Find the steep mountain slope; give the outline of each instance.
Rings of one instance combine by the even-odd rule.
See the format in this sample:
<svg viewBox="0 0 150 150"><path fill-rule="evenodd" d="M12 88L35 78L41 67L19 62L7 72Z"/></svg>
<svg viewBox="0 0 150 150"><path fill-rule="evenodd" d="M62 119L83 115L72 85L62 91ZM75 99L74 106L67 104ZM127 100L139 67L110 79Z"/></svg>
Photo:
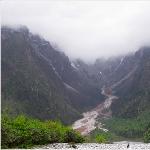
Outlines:
<svg viewBox="0 0 150 150"><path fill-rule="evenodd" d="M150 116L150 47L143 47L135 53L124 56L123 57L113 58L106 60L102 59L98 59L94 64L89 65L85 64L81 61L76 61L75 63L79 70L86 76L86 74L90 75L94 79L96 79L96 81L102 89L102 93L106 93L110 98L108 98L102 103L95 108L96 111L91 110L86 113L84 113L88 115L74 123L76 123L74 127L78 130L83 134L89 131L93 130L94 127L98 127L97 128L94 133L97 134L101 134L101 130L108 129L110 133L112 133L117 136L125 138L135 140L133 139L138 139L142 140L145 133L145 141L148 141L149 137L150 119L149 114ZM108 104L105 106L111 106L106 109L103 104ZM97 122L98 123L94 124L96 118ZM99 114L95 112L101 112ZM116 98L112 97L116 96Z"/></svg>
<svg viewBox="0 0 150 150"><path fill-rule="evenodd" d="M115 116L120 116L128 118L131 117L135 117L139 115L143 112L149 110L150 106L150 79L149 81L150 75L150 49L149 47L145 47L134 53L136 54L132 56L132 61L136 61L136 63L132 63L132 66L135 67L131 69L130 68L131 72L130 76L119 85L116 88L115 86L116 94L121 98L117 101L113 103L112 108Z"/></svg>
<svg viewBox="0 0 150 150"><path fill-rule="evenodd" d="M135 53L132 53L125 56L114 57L107 60L108 59L97 59L94 64L86 64L80 60L76 60L74 63L80 72L86 76L86 75L90 76L91 79L92 77L93 82L95 81L99 87L99 89L103 87L104 86L112 89L114 95L115 94L118 98L118 100L114 101L111 108L114 116L119 116L128 118L129 117L135 117L142 113L143 112L149 109L150 105L150 72L150 48L148 47L143 47Z"/></svg>
<svg viewBox="0 0 150 150"><path fill-rule="evenodd" d="M95 84L93 80L89 80L91 79L85 77L84 74L80 74L80 71L72 65L72 64L67 56L63 53L55 50L56 51L49 51L49 48L44 45L45 46L39 49L39 50L42 55L49 60L50 60L56 71L59 75L60 78L63 82L66 88L68 89L66 94L69 96L70 101L74 107L81 111L83 111L93 107L100 103L103 98L101 94L97 85L98 84ZM91 102L92 99L92 104Z"/></svg>
<svg viewBox="0 0 150 150"><path fill-rule="evenodd" d="M34 39L24 27L19 30L15 30L7 28L2 28L2 108L9 107L13 112L18 113L22 112L35 117L42 119L56 119L58 118L66 122L66 120L72 121L80 116L78 112L68 103L68 99L65 95L65 89L63 84L57 73L54 69L50 61L44 58L35 46L39 47L42 41L43 45L44 41L40 40L38 42L40 43L35 45L30 41ZM49 48L52 49L52 48L49 44Z"/></svg>
<svg viewBox="0 0 150 150"><path fill-rule="evenodd" d="M72 66L70 61L67 56L63 53L55 50L50 44L50 43L37 35L33 35L26 27L22 27L14 29L7 27L2 27L1 31L2 55L2 109L8 108L12 113L23 113L42 119L59 119L65 123L71 123L81 116L81 112L98 104L103 99L96 85L90 86L88 82L81 77L76 69Z"/></svg>

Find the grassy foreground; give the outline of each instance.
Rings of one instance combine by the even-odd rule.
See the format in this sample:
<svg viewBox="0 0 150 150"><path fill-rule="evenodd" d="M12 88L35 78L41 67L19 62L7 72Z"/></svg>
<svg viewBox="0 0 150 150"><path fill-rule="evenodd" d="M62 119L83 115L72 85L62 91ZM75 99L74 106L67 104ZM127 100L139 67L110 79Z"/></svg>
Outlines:
<svg viewBox="0 0 150 150"><path fill-rule="evenodd" d="M53 121L41 121L37 119L33 119L23 115L19 115L19 116L13 118L8 116L9 115L2 115L1 126L1 135L2 139L1 144L2 148L30 148L35 145L41 145L49 143L60 142L68 142L66 143L72 142L77 143L81 143L84 141L84 137L82 136L71 128L63 125L59 122Z"/></svg>

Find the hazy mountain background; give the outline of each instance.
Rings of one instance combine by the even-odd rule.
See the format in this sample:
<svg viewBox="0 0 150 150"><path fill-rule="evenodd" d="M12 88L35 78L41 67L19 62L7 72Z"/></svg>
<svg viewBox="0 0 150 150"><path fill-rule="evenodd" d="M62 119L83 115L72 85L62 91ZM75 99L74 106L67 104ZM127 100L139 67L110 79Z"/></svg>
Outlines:
<svg viewBox="0 0 150 150"><path fill-rule="evenodd" d="M63 53L53 48L50 43L38 35L32 34L26 27L22 27L15 29L3 26L1 29L2 42L2 110L8 108L12 114L24 113L41 119L59 119L65 123L71 123L81 117L81 113L95 107L104 100L104 96L101 95L101 89L104 85L112 88L115 94L120 98L113 103L111 108L114 116L128 118L135 117L145 111L149 110L150 104L150 47L143 47L135 53L133 53L123 56L117 57L113 57L109 59L98 59L92 64L88 64L80 59L72 61Z"/></svg>
<svg viewBox="0 0 150 150"><path fill-rule="evenodd" d="M12 25L10 26L26 25L34 33L40 34L41 36L50 41L52 45L57 45L60 51L62 51L71 59L75 59L79 58L87 62L94 62L96 58L102 57L107 58L120 55L125 55L131 52L134 52L142 46L149 45L150 37L150 29L149 31L150 21L149 17L150 11L150 1L85 1L59 1L37 0L39 1L31 0L22 0L18 1L14 0L5 0L1 2L2 14L1 21L3 25Z"/></svg>
<svg viewBox="0 0 150 150"><path fill-rule="evenodd" d="M45 119L59 119L66 123L70 123L80 117L82 112L91 108L95 106L103 100L103 99L97 84L94 83L92 78L87 75L82 76L78 69L74 68L68 57L63 53L55 50L50 44L50 43L37 35L30 33L26 27L22 27L18 29L14 29L6 27L2 27L1 34L2 32L2 109L5 109L5 105L9 107L13 113L20 113L22 112L38 118Z"/></svg>

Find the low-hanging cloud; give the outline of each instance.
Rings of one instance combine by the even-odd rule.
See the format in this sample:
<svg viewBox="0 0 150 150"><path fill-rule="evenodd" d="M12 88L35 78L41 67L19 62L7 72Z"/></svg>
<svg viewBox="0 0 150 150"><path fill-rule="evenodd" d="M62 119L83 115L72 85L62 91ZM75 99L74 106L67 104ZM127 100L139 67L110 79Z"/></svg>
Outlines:
<svg viewBox="0 0 150 150"><path fill-rule="evenodd" d="M11 1L5 0L1 2L2 10L2 18L1 20L3 25L19 25L19 24L28 26L31 32L37 33L43 36L48 40L53 43L54 43L71 58L80 58L86 61L92 61L99 57L107 57L124 54L136 50L142 46L150 44L150 1L84 1L47 1L43 0L34 1L36 0L28 1Z"/></svg>

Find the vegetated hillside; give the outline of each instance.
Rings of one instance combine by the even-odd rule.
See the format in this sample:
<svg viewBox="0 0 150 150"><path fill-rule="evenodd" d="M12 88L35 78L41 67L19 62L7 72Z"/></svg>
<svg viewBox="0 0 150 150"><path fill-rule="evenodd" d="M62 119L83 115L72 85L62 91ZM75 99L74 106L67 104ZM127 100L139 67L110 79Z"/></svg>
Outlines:
<svg viewBox="0 0 150 150"><path fill-rule="evenodd" d="M24 113L37 118L44 119L57 119L62 121L65 123L71 123L81 116L81 112L95 106L103 100L101 95L97 86L93 84L91 86L87 80L83 80L76 69L71 64L68 58L64 53L57 51L53 48L49 42L37 35L33 35L26 27L15 28L3 27L1 29L2 69L2 109L8 108L11 113L15 114Z"/></svg>
<svg viewBox="0 0 150 150"><path fill-rule="evenodd" d="M130 70L133 71L128 78L121 83L118 87L114 88L116 90L116 94L119 96L119 100L114 102L112 106L112 108L114 116L120 116L126 118L132 118L136 117L145 111L148 111L150 108L150 49L149 47L145 47L134 53L136 54L131 57L132 69ZM137 63L132 63L132 62L136 62ZM121 68L120 71L122 71Z"/></svg>
<svg viewBox="0 0 150 150"><path fill-rule="evenodd" d="M126 61L118 68L118 72L112 76L112 80L116 81L115 83L111 82L112 88L115 93L113 93L119 97L119 99L115 101L114 101L111 107L111 108L113 115L112 119L108 120L105 121L106 127L112 132L118 135L118 136L122 136L128 138L142 138L142 140L145 132L145 136L144 141L149 142L149 137L147 133L149 132L150 119L149 114L150 116L150 48L148 47L143 47L138 51L134 54L129 56L130 57L126 57ZM121 76L122 72L124 72L124 76L117 81L116 78L122 77ZM125 68L127 68L126 70L125 72Z"/></svg>

